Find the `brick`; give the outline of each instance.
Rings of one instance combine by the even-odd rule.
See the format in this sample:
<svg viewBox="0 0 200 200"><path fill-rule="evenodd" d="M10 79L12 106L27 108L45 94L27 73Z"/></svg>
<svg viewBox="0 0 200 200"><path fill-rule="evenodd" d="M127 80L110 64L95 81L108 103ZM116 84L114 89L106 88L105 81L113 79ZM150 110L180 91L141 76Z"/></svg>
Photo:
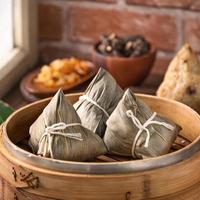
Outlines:
<svg viewBox="0 0 200 200"><path fill-rule="evenodd" d="M116 0L78 0L81 1L88 1L97 2L110 3L116 3Z"/></svg>
<svg viewBox="0 0 200 200"><path fill-rule="evenodd" d="M167 57L163 56L161 57L157 57L157 58L151 71L151 74L155 74L164 75L172 59L172 57L166 56Z"/></svg>
<svg viewBox="0 0 200 200"><path fill-rule="evenodd" d="M189 43L196 52L200 52L200 30L199 32L200 28L200 16L191 16L189 17L185 16L184 23L184 41Z"/></svg>
<svg viewBox="0 0 200 200"><path fill-rule="evenodd" d="M176 47L176 42L177 38L176 31L176 18L168 14L148 13L133 11L123 11L111 9L84 8L72 6L68 12L68 18L67 22L68 26L68 36L72 41L76 41L93 42L99 39L100 35L111 32L115 32L121 35L136 34L141 34L145 35L147 39L154 43L158 48L165 50L174 50Z"/></svg>
<svg viewBox="0 0 200 200"><path fill-rule="evenodd" d="M86 52L86 51L83 52L77 47L73 49L66 47L65 48L59 47L54 47L50 45L51 46L46 46L41 48L40 51L40 63L48 63L53 60L58 58L73 57L71 56L76 57L84 59L91 60L91 56L90 52Z"/></svg>
<svg viewBox="0 0 200 200"><path fill-rule="evenodd" d="M152 6L161 7L173 7L188 8L192 5L195 0L127 0L127 3L131 4L142 5Z"/></svg>
<svg viewBox="0 0 200 200"><path fill-rule="evenodd" d="M109 3L115 3L117 1L115 0L89 0L92 1L100 2Z"/></svg>
<svg viewBox="0 0 200 200"><path fill-rule="evenodd" d="M200 1L198 0L196 2L195 0L191 6L191 9L194 10L200 10Z"/></svg>
<svg viewBox="0 0 200 200"><path fill-rule="evenodd" d="M143 83L142 86L146 88L158 88L162 81L164 77L164 75L167 69L172 58L171 58L168 56L163 56L161 57L157 57L157 58L152 69L150 73Z"/></svg>
<svg viewBox="0 0 200 200"><path fill-rule="evenodd" d="M62 9L58 6L54 5L51 5L39 4L38 11L38 15L39 23L38 21L39 27L39 35L40 39L59 40L61 40L62 36L63 28Z"/></svg>

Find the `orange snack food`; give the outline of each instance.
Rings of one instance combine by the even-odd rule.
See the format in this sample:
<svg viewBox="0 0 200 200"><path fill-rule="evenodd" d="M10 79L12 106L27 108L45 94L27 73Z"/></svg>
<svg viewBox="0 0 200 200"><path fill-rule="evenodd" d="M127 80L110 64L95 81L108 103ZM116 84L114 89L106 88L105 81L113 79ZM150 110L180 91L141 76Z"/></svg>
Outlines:
<svg viewBox="0 0 200 200"><path fill-rule="evenodd" d="M90 70L90 63L86 61L77 59L78 58L71 58L57 59L53 61L48 65L44 65L37 76L34 80L35 83L39 83L44 85L46 87L51 87L49 88L56 87L60 87L66 85L72 85L81 80L81 78L89 74Z"/></svg>

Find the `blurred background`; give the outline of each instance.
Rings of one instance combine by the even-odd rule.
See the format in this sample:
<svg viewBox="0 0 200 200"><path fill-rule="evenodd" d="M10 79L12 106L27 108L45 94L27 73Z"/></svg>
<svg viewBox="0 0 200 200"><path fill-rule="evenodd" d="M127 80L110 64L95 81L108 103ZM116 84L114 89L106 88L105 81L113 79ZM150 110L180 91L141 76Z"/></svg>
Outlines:
<svg viewBox="0 0 200 200"><path fill-rule="evenodd" d="M20 82L28 72L35 68L41 67L45 64L49 64L52 61L59 58L74 57L94 61L92 58L92 51L94 44L98 42L101 36L107 34L114 33L120 36L140 35L146 38L151 44L157 48L156 59L150 71L143 69L137 71L146 71L147 77L143 76L144 81L140 87L148 88L140 92L154 94L163 79L165 73L170 62L176 53L187 41L198 56L200 52L200 1L198 0L92 0L16 0L0 0L0 68L0 97L10 93L16 90L19 92ZM9 99L13 99L13 95L10 95ZM136 68L141 68L139 63ZM107 60L107 65L111 62ZM116 66L115 61L112 65ZM126 79L126 75L122 75ZM121 65L119 61L117 64Z"/></svg>
<svg viewBox="0 0 200 200"><path fill-rule="evenodd" d="M140 34L144 35L147 39L156 45L158 50L156 62L150 74L163 75L170 61L173 57L175 53L185 42L189 42L196 52L200 52L200 11L200 1L196 0L111 0L95 0L91 1L79 0L72 1L54 0L39 0L38 3L39 36L40 58L41 61L47 62L58 57L63 57L67 55L75 55L90 59L90 54L93 43L104 33L115 32L121 35Z"/></svg>

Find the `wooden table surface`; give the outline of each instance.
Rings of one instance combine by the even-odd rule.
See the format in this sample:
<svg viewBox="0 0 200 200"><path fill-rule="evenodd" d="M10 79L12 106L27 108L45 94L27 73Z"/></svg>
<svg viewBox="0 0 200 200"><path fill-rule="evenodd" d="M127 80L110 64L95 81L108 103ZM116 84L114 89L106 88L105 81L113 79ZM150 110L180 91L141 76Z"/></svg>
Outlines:
<svg viewBox="0 0 200 200"><path fill-rule="evenodd" d="M145 81L144 81L142 85L138 87L132 87L134 92L139 93L152 94L154 95L157 89L163 78L162 76L156 74L152 75L150 74ZM20 89L19 84L9 92L3 99L3 101L7 102L9 104L15 109L17 109L29 103L22 95Z"/></svg>

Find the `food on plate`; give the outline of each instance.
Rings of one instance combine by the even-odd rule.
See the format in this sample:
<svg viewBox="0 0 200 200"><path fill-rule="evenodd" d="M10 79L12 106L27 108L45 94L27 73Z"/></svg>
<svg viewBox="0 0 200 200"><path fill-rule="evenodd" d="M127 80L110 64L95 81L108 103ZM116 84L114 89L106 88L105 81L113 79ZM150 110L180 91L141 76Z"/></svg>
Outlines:
<svg viewBox="0 0 200 200"><path fill-rule="evenodd" d="M66 85L72 85L76 83L77 82L81 81L81 79L89 74L91 70L91 63L87 61L82 60L75 58L71 58L57 59L53 61L48 65L44 65L37 76L34 80L34 83L38 83L50 88L56 87L60 87Z"/></svg>

